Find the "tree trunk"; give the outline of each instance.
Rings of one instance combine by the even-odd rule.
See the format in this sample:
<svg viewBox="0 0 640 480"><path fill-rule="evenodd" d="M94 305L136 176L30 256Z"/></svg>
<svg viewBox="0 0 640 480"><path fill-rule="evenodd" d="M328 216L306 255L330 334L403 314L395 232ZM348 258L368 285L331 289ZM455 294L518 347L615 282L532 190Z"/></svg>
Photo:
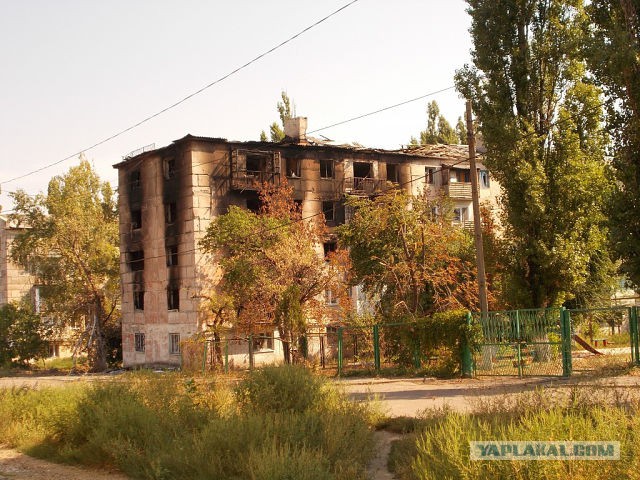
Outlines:
<svg viewBox="0 0 640 480"><path fill-rule="evenodd" d="M95 372L101 372L107 370L106 348L106 344L104 336L104 312L101 298L96 296L94 303L94 309L92 323L92 333L90 336L88 347L88 359L90 371Z"/></svg>

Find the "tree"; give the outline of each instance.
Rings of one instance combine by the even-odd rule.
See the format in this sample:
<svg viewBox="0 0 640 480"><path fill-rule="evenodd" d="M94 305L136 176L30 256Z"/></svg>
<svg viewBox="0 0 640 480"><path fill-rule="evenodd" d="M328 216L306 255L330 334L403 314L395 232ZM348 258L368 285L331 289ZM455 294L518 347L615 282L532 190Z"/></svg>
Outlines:
<svg viewBox="0 0 640 480"><path fill-rule="evenodd" d="M216 306L218 324L232 324L236 329L248 333L262 332L266 328L276 328L283 343L286 363L291 361L291 346L306 332L308 321L312 319L321 324L328 313L324 307L323 294L330 289L336 292L340 285L341 271L335 263L325 261L315 248L322 244L324 233L324 222L316 217L306 220L302 218L301 209L292 199L293 189L285 183L278 186L265 186L260 194L262 205L261 211L257 213L235 206L230 207L229 212L214 219L201 243L204 250L219 256L222 269L222 278L218 287L219 295L210 303Z"/></svg>
<svg viewBox="0 0 640 480"><path fill-rule="evenodd" d="M41 312L44 317L54 319L58 327L81 326L78 345L87 351L90 368L96 372L106 369L108 352L106 335L113 323L118 321L119 279L119 259L118 216L114 192L108 182L101 182L89 163L81 157L80 164L71 168L66 174L54 177L49 183L47 193L30 196L23 191L17 191L12 195L15 203L14 219L25 224L28 228L13 243L12 258L36 277L42 293L42 303Z"/></svg>
<svg viewBox="0 0 640 480"><path fill-rule="evenodd" d="M473 244L468 232L452 225L452 207L446 198L430 199L426 193L415 198L398 191L390 191L373 199L350 198L348 203L357 211L350 222L337 228L340 242L348 248L353 271L353 281L362 285L369 296L378 299L379 313L385 320L419 318L435 312L461 308L468 309L477 309L476 269L473 260Z"/></svg>
<svg viewBox="0 0 640 480"><path fill-rule="evenodd" d="M440 114L439 106L435 100L427 105L427 129L420 133L420 144L422 145L443 143L441 144L456 144L458 141L456 133L444 116ZM418 144L416 139L412 136L410 144L414 145Z"/></svg>
<svg viewBox="0 0 640 480"><path fill-rule="evenodd" d="M622 271L636 286L640 288L640 257L636 254L640 249L640 219L637 214L637 208L640 203L640 4L631 0L592 0L587 8L590 22L588 33L587 56L590 68L606 93L609 129L613 137L613 165L617 181L610 212L611 230L614 249L622 261Z"/></svg>
<svg viewBox="0 0 640 480"><path fill-rule="evenodd" d="M269 128L271 142L281 142L285 137L284 128L285 120L291 118L292 118L291 109L291 101L286 92L282 90L281 95L282 101L277 103L277 109L280 117L281 125L276 122L272 123ZM267 141L267 136L264 130L260 133L260 141Z"/></svg>
<svg viewBox="0 0 640 480"><path fill-rule="evenodd" d="M47 333L44 325L39 315L35 314L30 306L26 304L9 303L0 307L0 365L7 365L15 361L22 364L26 364L31 360L45 357L47 353L47 343L45 339Z"/></svg>
<svg viewBox="0 0 640 480"><path fill-rule="evenodd" d="M456 83L459 91L472 100L487 151L484 162L501 183L507 276L504 283L512 288L508 295L512 306L542 307L560 304L575 297L579 290L599 288L612 264L607 239L605 206L613 185L605 160L605 150L608 140L602 125L603 118L598 88L586 80L585 66L581 59L585 15L581 0L550 0L543 2L468 0L474 49L472 55L474 65L456 72Z"/></svg>
<svg viewBox="0 0 640 480"><path fill-rule="evenodd" d="M458 119L455 128L455 132L458 139L458 144L462 145L466 145L468 142L467 136L468 134L466 124L463 120L462 117L458 117Z"/></svg>

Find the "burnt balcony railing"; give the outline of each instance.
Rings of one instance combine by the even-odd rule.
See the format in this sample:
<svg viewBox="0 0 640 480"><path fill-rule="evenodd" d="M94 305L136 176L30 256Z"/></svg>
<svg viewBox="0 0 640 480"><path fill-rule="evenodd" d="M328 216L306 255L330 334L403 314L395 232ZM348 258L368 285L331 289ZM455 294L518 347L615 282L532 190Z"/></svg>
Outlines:
<svg viewBox="0 0 640 480"><path fill-rule="evenodd" d="M386 182L383 180L365 177L353 177L344 179L344 189L345 193L349 193L355 195L372 195L383 191Z"/></svg>
<svg viewBox="0 0 640 480"><path fill-rule="evenodd" d="M279 174L272 172L249 170L238 170L232 172L231 188L238 190L256 190L254 191L261 190L263 183L274 184L279 182Z"/></svg>

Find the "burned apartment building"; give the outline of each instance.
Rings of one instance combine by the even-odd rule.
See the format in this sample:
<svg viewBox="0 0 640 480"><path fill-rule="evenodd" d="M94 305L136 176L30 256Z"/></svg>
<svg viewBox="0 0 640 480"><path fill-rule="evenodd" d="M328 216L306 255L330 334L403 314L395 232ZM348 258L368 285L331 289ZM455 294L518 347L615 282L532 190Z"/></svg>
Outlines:
<svg viewBox="0 0 640 480"><path fill-rule="evenodd" d="M257 211L260 202L258 192L264 182L277 184L286 178L305 217L323 212L330 228L345 222L344 195L374 195L394 184L412 194L422 191L427 183L435 192L444 190L455 204L455 220L464 226L473 220L470 177L466 146L424 146L392 151L346 145L331 145L306 136L306 118L297 117L285 123L285 140L279 143L251 141L242 142L188 135L170 145L129 156L115 166L119 173L119 200L122 300L123 353L125 366L180 363L180 342L205 328L207 319L200 310L204 289L218 274L215 261L200 250L199 244L212 218L225 213L232 204ZM481 200L494 199L499 188L480 164L478 171ZM269 341L269 332L265 332L264 349L277 354L273 340ZM329 236L325 249L331 249L333 240Z"/></svg>

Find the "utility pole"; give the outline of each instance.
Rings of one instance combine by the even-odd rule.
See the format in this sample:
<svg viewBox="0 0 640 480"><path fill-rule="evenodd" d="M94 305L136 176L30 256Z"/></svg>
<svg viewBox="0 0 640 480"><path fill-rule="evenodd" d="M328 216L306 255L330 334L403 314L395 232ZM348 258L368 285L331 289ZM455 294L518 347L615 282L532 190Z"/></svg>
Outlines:
<svg viewBox="0 0 640 480"><path fill-rule="evenodd" d="M476 253L477 273L479 292L480 309L482 314L486 314L488 310L487 290L483 246L479 196L478 179L475 156L476 152L475 137L472 113L472 107L471 100L467 100L466 105L466 113L467 133L469 152L470 175L471 179L473 209L474 227L474 234Z"/></svg>

